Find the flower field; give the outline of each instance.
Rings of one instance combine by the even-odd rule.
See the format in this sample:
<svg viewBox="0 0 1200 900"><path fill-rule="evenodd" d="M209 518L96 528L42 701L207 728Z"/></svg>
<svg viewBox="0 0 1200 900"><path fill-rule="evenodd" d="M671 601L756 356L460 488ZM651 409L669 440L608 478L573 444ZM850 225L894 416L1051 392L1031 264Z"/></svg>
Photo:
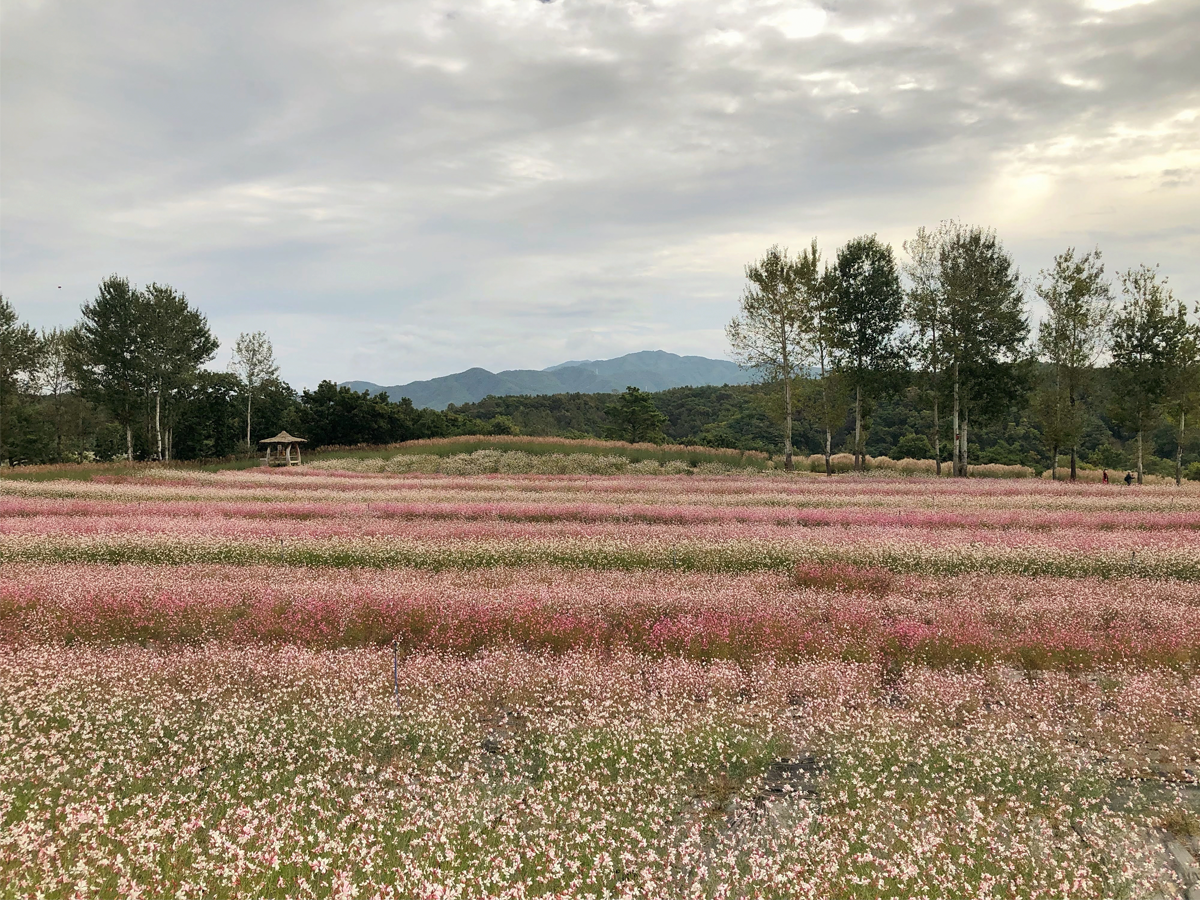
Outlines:
<svg viewBox="0 0 1200 900"><path fill-rule="evenodd" d="M150 470L86 481L0 482L0 895L19 897L1175 898L1200 895L1200 489L990 480L733 475L460 475L338 471L326 468L212 473Z"/></svg>

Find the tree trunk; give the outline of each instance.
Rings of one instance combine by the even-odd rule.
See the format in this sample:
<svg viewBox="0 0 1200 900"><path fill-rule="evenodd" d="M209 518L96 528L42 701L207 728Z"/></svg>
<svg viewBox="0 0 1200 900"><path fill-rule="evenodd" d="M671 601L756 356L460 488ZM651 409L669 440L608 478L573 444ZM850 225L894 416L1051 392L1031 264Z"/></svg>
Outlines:
<svg viewBox="0 0 1200 900"><path fill-rule="evenodd" d="M1057 481L1057 470L1058 446L1057 439L1052 442L1052 465L1051 467L1052 481Z"/></svg>
<svg viewBox="0 0 1200 900"><path fill-rule="evenodd" d="M1143 431L1141 423L1141 416L1139 413L1138 422L1137 443L1138 447L1137 452L1137 484L1142 486L1144 473L1143 464Z"/></svg>
<svg viewBox="0 0 1200 900"><path fill-rule="evenodd" d="M862 448L862 405L861 386L856 386L855 421L855 471L860 472L865 471L865 460Z"/></svg>
<svg viewBox="0 0 1200 900"><path fill-rule="evenodd" d="M962 476L967 478L968 472L968 413L964 411L962 423Z"/></svg>
<svg viewBox="0 0 1200 900"><path fill-rule="evenodd" d="M822 347L820 355L822 402L822 410L825 429L825 473L827 477L832 475L831 452L832 431L829 425L830 418L829 409L828 384L825 365L825 352Z"/></svg>
<svg viewBox="0 0 1200 900"><path fill-rule="evenodd" d="M1182 474L1182 450L1185 433L1185 411L1181 405L1180 414L1179 429L1177 437L1177 447L1175 473L1176 486L1181 486Z"/></svg>
<svg viewBox="0 0 1200 900"><path fill-rule="evenodd" d="M1070 462L1070 482L1075 483L1077 476L1077 466L1078 424L1076 410L1076 400L1074 391L1073 381L1072 386L1069 392L1071 431L1071 438L1072 440Z"/></svg>
<svg viewBox="0 0 1200 900"><path fill-rule="evenodd" d="M784 440L784 450L785 456L784 465L785 471L793 472L792 425L792 409L791 380L789 376L785 375L784 384L785 417Z"/></svg>
<svg viewBox="0 0 1200 900"><path fill-rule="evenodd" d="M56 387L54 399L55 409L55 462L63 462L62 443L62 406L61 397Z"/></svg>
<svg viewBox="0 0 1200 900"><path fill-rule="evenodd" d="M131 424L126 424L127 446L127 458L129 462L132 462L132 435Z"/></svg>
<svg viewBox="0 0 1200 900"><path fill-rule="evenodd" d="M161 461L163 458L163 445L161 423L161 389L156 390L155 425L157 446L157 459Z"/></svg>
<svg viewBox="0 0 1200 900"><path fill-rule="evenodd" d="M248 392L247 405L247 442L248 452L252 452L251 437L251 406L252 398Z"/></svg>
<svg viewBox="0 0 1200 900"><path fill-rule="evenodd" d="M933 403L933 426L935 457L935 469L937 477L941 475L940 442L940 436L938 406L938 399L935 386L935 391Z"/></svg>
<svg viewBox="0 0 1200 900"><path fill-rule="evenodd" d="M957 477L961 476L960 455L961 434L960 429L960 399L959 370L958 363L955 361L954 372L953 397L953 409L952 413L953 431L952 476Z"/></svg>

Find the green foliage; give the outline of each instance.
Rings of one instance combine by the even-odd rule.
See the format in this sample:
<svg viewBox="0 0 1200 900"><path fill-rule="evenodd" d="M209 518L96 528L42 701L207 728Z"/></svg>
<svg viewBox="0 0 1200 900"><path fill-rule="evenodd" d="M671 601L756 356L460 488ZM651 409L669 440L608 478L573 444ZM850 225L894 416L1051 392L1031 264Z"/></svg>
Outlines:
<svg viewBox="0 0 1200 900"><path fill-rule="evenodd" d="M856 425L853 448L858 468L864 451L863 434L870 402L877 394L895 391L904 375L905 354L897 335L904 316L904 297L891 247L871 235L853 239L838 251L830 312L830 334L838 371L848 392L853 393Z"/></svg>
<svg viewBox="0 0 1200 900"><path fill-rule="evenodd" d="M1184 305L1175 301L1164 280L1160 281L1156 269L1143 265L1121 275L1124 303L1112 322L1112 364L1116 385L1114 409L1117 418L1136 432L1138 477L1139 484L1145 467L1143 437L1159 413L1163 411L1177 385L1174 377L1194 343L1192 327L1188 322ZM1179 390L1181 409L1186 407L1190 389Z"/></svg>
<svg viewBox="0 0 1200 900"><path fill-rule="evenodd" d="M979 418L1002 415L1015 403L1022 402L1029 388L1030 367L1020 365L1027 359L1025 347L1029 331L1017 267L992 230L961 227L955 228L940 253L940 279L945 295L942 340L946 360L944 366L958 381L962 406Z"/></svg>
<svg viewBox="0 0 1200 900"><path fill-rule="evenodd" d="M385 444L416 439L442 436L447 433L447 418L432 410L416 410L407 397L396 403L389 402L386 393L373 395L368 391L356 392L345 386L340 387L329 381L322 381L315 391L305 391L301 394L299 407L295 412L295 426L300 434L308 439L310 448L328 445Z"/></svg>
<svg viewBox="0 0 1200 900"><path fill-rule="evenodd" d="M934 456L932 444L924 434L917 434L909 433L900 439L888 454L892 459L932 459Z"/></svg>
<svg viewBox="0 0 1200 900"><path fill-rule="evenodd" d="M510 419L520 434L535 436L601 437L605 426L604 407L611 399L611 394L562 393L564 394L521 396L489 396L475 403L448 406L445 414L462 419L472 419L489 424L500 417ZM492 425L486 424L484 433L491 433Z"/></svg>
<svg viewBox="0 0 1200 900"><path fill-rule="evenodd" d="M662 428L668 421L666 416L656 408L650 395L633 386L628 386L625 392L618 396L616 400L605 407L604 411L609 423L604 433L607 438L634 443L662 443L666 439Z"/></svg>
<svg viewBox="0 0 1200 900"><path fill-rule="evenodd" d="M891 247L871 235L853 239L838 251L831 328L833 346L838 353L838 366L852 389L876 390L887 387L902 370L905 359L898 332L904 316L903 294Z"/></svg>
<svg viewBox="0 0 1200 900"><path fill-rule="evenodd" d="M0 464L28 460L30 451L29 445L36 437L31 433L32 423L28 397L34 392L43 347L37 333L32 327L19 323L14 307L0 295Z"/></svg>
<svg viewBox="0 0 1200 900"><path fill-rule="evenodd" d="M145 366L141 344L143 306L139 295L128 279L114 274L101 284L95 300L82 306L82 320L75 333L72 357L73 374L83 396L105 407L117 423L126 429L127 455L132 459L133 452L131 431L138 408Z"/></svg>
<svg viewBox="0 0 1200 900"><path fill-rule="evenodd" d="M793 415L794 401L792 390L796 376L800 374L809 341L808 297L805 288L811 281L816 266L815 241L812 251L793 261L786 250L773 245L762 258L746 266L745 273L748 283L741 296L739 312L727 325L726 332L734 357L742 367L756 371L763 378L779 384L783 389L782 416L785 467L792 468Z"/></svg>
<svg viewBox="0 0 1200 900"><path fill-rule="evenodd" d="M1042 272L1037 292L1050 314L1041 324L1036 352L1050 365L1034 399L1034 406L1053 454L1061 447L1078 449L1085 418L1085 409L1082 402L1093 379L1095 363L1105 343L1112 305L1111 290L1105 276L1099 250L1077 256L1073 247L1055 258L1053 268Z"/></svg>
<svg viewBox="0 0 1200 900"><path fill-rule="evenodd" d="M1110 443L1104 443L1089 453L1085 454L1084 461L1090 465L1104 469L1126 469L1130 464L1129 455Z"/></svg>

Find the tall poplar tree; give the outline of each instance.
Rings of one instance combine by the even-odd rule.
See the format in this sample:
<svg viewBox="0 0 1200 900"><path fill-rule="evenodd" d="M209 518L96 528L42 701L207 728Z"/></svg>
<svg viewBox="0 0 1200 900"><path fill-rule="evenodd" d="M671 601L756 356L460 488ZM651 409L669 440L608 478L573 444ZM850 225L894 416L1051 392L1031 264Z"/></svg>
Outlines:
<svg viewBox="0 0 1200 900"><path fill-rule="evenodd" d="M217 349L217 341L210 330L204 314L188 305L187 296L167 284L150 283L142 291L142 340L139 347L146 379L146 394L154 396L154 426L157 458L168 461L172 456L172 438L182 396L197 380L200 366L211 360Z"/></svg>
<svg viewBox="0 0 1200 900"><path fill-rule="evenodd" d="M904 366L904 352L899 337L899 329L904 317L904 297L892 249L873 235L852 239L837 252L835 299L831 318L833 342L839 352L840 369L848 389L854 393L854 463L856 472L865 470L864 404L891 387Z"/></svg>
<svg viewBox="0 0 1200 900"><path fill-rule="evenodd" d="M253 451L254 446L251 439L252 404L254 399L260 392L264 384L278 376L278 366L274 358L272 344L264 332L241 333L234 344L230 368L240 381L246 405L246 443L249 451Z"/></svg>
<svg viewBox="0 0 1200 900"><path fill-rule="evenodd" d="M69 395L76 387L71 377L68 354L71 340L71 333L59 327L48 331L44 330L42 336L43 356L41 366L42 390L47 398L52 414L52 422L54 433L54 462L60 462L64 459L63 439L65 431L65 413Z"/></svg>
<svg viewBox="0 0 1200 900"><path fill-rule="evenodd" d="M941 341L952 400L954 443L952 473L958 476L966 476L968 463L968 428L971 412L987 415L1007 406L1024 391L1024 375L1021 368L1030 327L1024 309L1019 273L1010 255L1006 252L993 231L954 224L939 249L939 278L944 292Z"/></svg>
<svg viewBox="0 0 1200 900"><path fill-rule="evenodd" d="M1112 323L1111 345L1112 365L1117 384L1115 411L1119 419L1137 431L1137 483L1142 485L1144 478L1144 433L1152 424L1167 396L1175 353L1182 304L1176 304L1165 280L1159 280L1157 268L1143 265L1121 274L1123 302Z"/></svg>
<svg viewBox="0 0 1200 900"><path fill-rule="evenodd" d="M939 406L942 384L944 348L941 339L944 311L944 288L940 280L939 255L950 225L944 222L938 229L932 232L923 227L918 228L915 237L902 245L909 257L903 268L909 282L906 313L913 330L915 356L932 403L933 442L936 474L940 476L942 461Z"/></svg>
<svg viewBox="0 0 1200 900"><path fill-rule="evenodd" d="M1052 476L1057 479L1057 454L1063 444L1070 447L1070 481L1076 481L1078 448L1082 427L1081 399L1092 378L1096 361L1106 344L1112 308L1112 291L1104 275L1104 268L1099 249L1077 256L1074 247L1057 256L1051 269L1043 270L1036 291L1048 309L1049 317L1041 322L1037 347L1039 355L1052 369L1044 418L1049 416L1046 426L1052 442Z"/></svg>
<svg viewBox="0 0 1200 900"><path fill-rule="evenodd" d="M172 427L177 413L178 400L185 389L196 382L199 366L213 358L219 345L208 327L206 317L188 304L186 296L168 285L153 283L143 289L142 352L147 393L154 396L154 425L158 459L171 459ZM167 424L164 443L164 399Z"/></svg>
<svg viewBox="0 0 1200 900"><path fill-rule="evenodd" d="M22 394L32 392L36 382L42 349L41 341L37 333L31 326L21 323L12 305L0 295L0 463L13 461L14 430Z"/></svg>
<svg viewBox="0 0 1200 900"><path fill-rule="evenodd" d="M101 284L95 300L83 305L81 322L72 333L73 376L84 395L107 408L116 422L125 429L127 457L132 462L133 454L132 425L142 401L146 382L144 310L143 298L127 279L113 274Z"/></svg>
<svg viewBox="0 0 1200 900"><path fill-rule="evenodd" d="M801 303L800 350L807 376L802 380L805 405L824 430L823 452L826 476L832 476L832 433L845 419L844 393L839 379L831 318L836 302L836 271L827 265L822 269L818 241L814 238L809 246L795 260L797 286Z"/></svg>
<svg viewBox="0 0 1200 900"><path fill-rule="evenodd" d="M755 370L765 380L782 382L784 407L784 454L786 471L793 470L792 426L793 422L793 381L797 374L803 353L803 304L798 289L796 266L785 249L773 245L761 259L746 266L745 272L748 283L741 297L739 314L728 324L726 331L735 360L744 368Z"/></svg>
<svg viewBox="0 0 1200 900"><path fill-rule="evenodd" d="M1177 486L1182 482L1182 462L1187 414L1200 406L1200 323L1192 322L1187 319L1185 305L1179 302L1175 310L1170 362L1166 393L1167 411L1177 423L1176 434L1175 479ZM1200 306L1196 311L1200 314Z"/></svg>

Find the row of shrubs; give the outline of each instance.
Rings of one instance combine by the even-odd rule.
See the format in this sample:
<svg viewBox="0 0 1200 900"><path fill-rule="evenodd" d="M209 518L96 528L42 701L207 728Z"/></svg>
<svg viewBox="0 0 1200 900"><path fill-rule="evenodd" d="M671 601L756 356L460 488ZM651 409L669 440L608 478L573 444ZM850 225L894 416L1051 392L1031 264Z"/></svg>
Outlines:
<svg viewBox="0 0 1200 900"><path fill-rule="evenodd" d="M421 439L385 445L323 446L317 452L321 457L330 454L360 456L364 457L403 454L447 456L472 453L478 450L496 450L519 451L535 455L549 454L586 453L594 455L621 455L637 461L651 459L662 462L680 458L693 467L706 462L716 462L733 466L750 466L762 468L769 464L770 454L758 451L670 444L632 443L586 438L537 437L513 435L495 435L469 436Z"/></svg>
<svg viewBox="0 0 1200 900"><path fill-rule="evenodd" d="M604 475L676 475L685 474L716 475L754 471L741 466L712 462L702 462L694 466L681 459L656 460L652 459L635 460L616 454L570 453L531 454L520 450L481 449L474 452L446 455L401 453L386 457L320 459L309 466L314 469L393 474L418 473L466 476L488 474ZM867 457L868 474L935 476L935 463L931 460L893 460L887 457ZM1013 478L1034 476L1034 471L1026 467L990 464L970 467L971 475L986 477ZM820 473L825 471L824 456L814 455L797 461L797 469ZM835 473L845 473L853 470L853 455L837 454L830 459ZM766 471L779 472L778 462L773 462ZM949 474L949 465L943 465L943 474Z"/></svg>
<svg viewBox="0 0 1200 900"><path fill-rule="evenodd" d="M463 476L491 474L580 475L649 475L722 474L747 471L743 468L707 461L692 468L685 460L667 460L663 463L653 459L633 461L624 456L581 453L530 454L523 451L484 450L447 456L427 454L399 454L386 458L357 458L323 459L311 464L309 468L368 473L389 473L394 474L417 473Z"/></svg>
<svg viewBox="0 0 1200 900"><path fill-rule="evenodd" d="M917 459L907 458L896 460L886 456L873 457L866 456L866 473L888 475L936 476L936 462L931 459ZM969 466L969 472L971 476L1001 478L1027 478L1037 476L1032 468L1019 465L982 464ZM854 455L847 453L831 455L830 463L834 473L841 474L854 471ZM806 459L809 472L825 473L825 457L820 454L813 454ZM942 476L950 476L952 466L947 462L942 463Z"/></svg>

